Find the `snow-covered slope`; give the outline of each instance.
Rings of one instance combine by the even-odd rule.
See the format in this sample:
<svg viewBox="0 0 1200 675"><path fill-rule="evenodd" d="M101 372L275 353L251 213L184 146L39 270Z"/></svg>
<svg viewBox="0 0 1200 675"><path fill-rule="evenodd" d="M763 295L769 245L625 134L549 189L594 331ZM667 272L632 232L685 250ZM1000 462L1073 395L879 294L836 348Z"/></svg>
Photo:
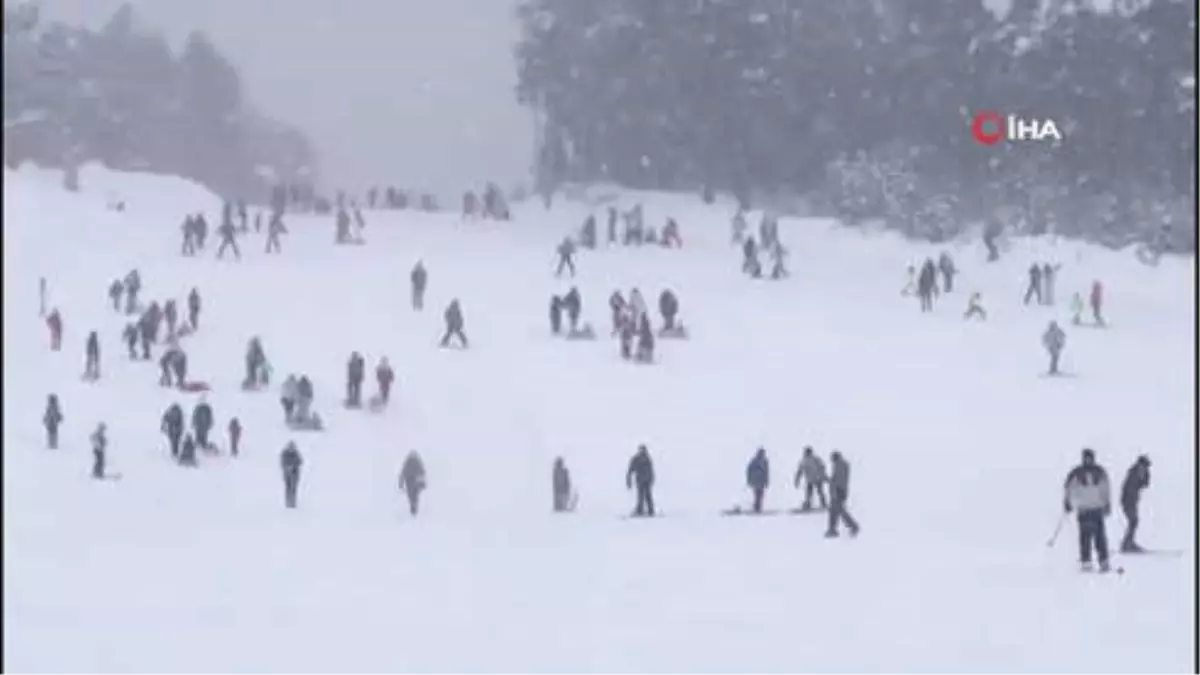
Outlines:
<svg viewBox="0 0 1200 675"><path fill-rule="evenodd" d="M673 214L683 225L684 251L601 249L578 260L585 315L605 337L589 344L548 337L547 298L571 284L551 276L554 244L585 215L581 206L520 206L513 224L462 224L452 215L369 213L368 246L334 248L330 222L293 216L282 256L265 256L256 234L243 239L243 262L177 256L181 215L201 209L216 217L216 199L181 180L85 171L81 194L63 193L52 173L4 173L4 603L6 668L18 671L876 671L1187 671L1194 633L1194 261L1169 260L1152 270L1125 256L1072 244L1018 242L1005 260L988 266L975 245L956 250L962 286L927 316L900 294L905 265L937 251L812 220L782 222L794 276L784 282L754 282L739 274L725 213L682 197L644 195L650 223ZM246 428L241 459L203 457L198 471L174 466L157 431L160 414L178 395L157 386L157 366L127 361L118 339L124 320L106 309L106 285L136 265L151 299L178 298L197 285L206 302L200 332L186 341L193 377L209 381L219 430L235 414ZM1147 546L1185 549L1182 557L1119 558L1126 575L1079 575L1072 523L1052 550L1045 545L1061 511L1061 481L1083 446L1095 447L1115 482L1140 452L1154 459L1140 537ZM859 539L824 540L822 516L726 518L718 512L745 499L744 464L760 443L773 461L769 507L795 506L791 477L803 446L842 451L854 466L850 506L864 528ZM622 362L607 335L607 296L639 285L652 305L665 286L677 290L692 340L660 343L658 365L638 368ZM294 436L283 425L276 394L240 391L244 345L259 334L278 376L303 371L313 378L326 433ZM382 416L340 407L346 358L353 349L396 366L398 397ZM655 456L662 519L631 521L624 473L630 453L644 441ZM1025 269L1033 259L1063 262L1057 310L1020 305ZM1107 287L1110 330L1069 327L1065 301L1098 277ZM395 486L400 462L411 448L423 453L431 482L420 518L410 519ZM298 511L284 510L277 453L293 437L306 457ZM581 496L578 513L550 514L550 461L565 456ZM1048 379L1039 335L1052 317L1067 325L1066 378ZM110 462L122 481L91 481L87 436L102 419L110 426ZM442 309L455 296L463 302L470 351L438 350ZM66 321L64 351L51 354L37 307L39 275ZM66 420L61 450L44 450L40 414L50 392L61 397ZM426 312L408 310L408 271L419 257L431 271ZM81 383L84 336L93 328L102 336L103 380ZM963 323L966 295L982 291L989 321ZM124 215L104 210L114 194L128 201ZM1119 542L1123 521L1114 513L1108 535Z"/></svg>

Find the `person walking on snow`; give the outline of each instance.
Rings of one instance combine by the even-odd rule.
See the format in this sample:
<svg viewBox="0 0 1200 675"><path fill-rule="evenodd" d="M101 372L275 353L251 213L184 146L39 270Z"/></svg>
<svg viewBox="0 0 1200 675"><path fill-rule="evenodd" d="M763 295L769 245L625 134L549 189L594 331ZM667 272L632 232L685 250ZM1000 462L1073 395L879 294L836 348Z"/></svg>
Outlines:
<svg viewBox="0 0 1200 675"><path fill-rule="evenodd" d="M55 352L60 351L61 347L63 331L63 321L60 313L58 309L54 308L49 314L45 321L50 334L50 349Z"/></svg>
<svg viewBox="0 0 1200 675"><path fill-rule="evenodd" d="M850 531L851 536L857 536L860 528L858 523L849 513L846 506L848 500L850 475L850 465L837 450L831 453L832 475L830 482L830 501L828 527L825 536L829 538L839 537L838 525L844 523Z"/></svg>
<svg viewBox="0 0 1200 675"><path fill-rule="evenodd" d="M298 487L303 459L294 442L289 442L281 453L280 460L285 492L285 507L291 509L296 508Z"/></svg>
<svg viewBox="0 0 1200 675"><path fill-rule="evenodd" d="M653 486L655 477L653 463L645 444L638 446L637 451L630 460L626 477L627 489L632 489L636 487L636 505L633 515L638 517L645 516L655 517L655 510L653 496Z"/></svg>
<svg viewBox="0 0 1200 675"><path fill-rule="evenodd" d="M463 349L468 348L468 341L463 330L464 324L464 320L461 308L458 299L453 299L445 311L444 316L446 327L446 332L439 345L443 347L448 347L452 337L457 337Z"/></svg>
<svg viewBox="0 0 1200 675"><path fill-rule="evenodd" d="M243 429L239 420L237 417L233 417L228 424L227 429L230 447L230 453L232 457L238 457L240 449L240 442Z"/></svg>
<svg viewBox="0 0 1200 675"><path fill-rule="evenodd" d="M96 331L91 331L88 336L85 347L85 368L84 379L94 381L100 379L100 349L98 339L98 335Z"/></svg>
<svg viewBox="0 0 1200 675"><path fill-rule="evenodd" d="M93 463L91 475L93 479L105 479L107 441L106 423L100 422L90 438L93 455Z"/></svg>
<svg viewBox="0 0 1200 675"><path fill-rule="evenodd" d="M291 422L297 401L299 397L299 384L295 374L289 374L283 383L281 390L280 398L281 404L285 414L285 422Z"/></svg>
<svg viewBox="0 0 1200 675"><path fill-rule="evenodd" d="M555 457L552 473L552 495L553 510L556 514L573 510L571 481L569 472L562 457Z"/></svg>
<svg viewBox="0 0 1200 675"><path fill-rule="evenodd" d="M763 498L766 490L769 485L769 462L764 448L760 447L747 465L746 472L746 484L752 490L753 502L752 507L753 513L758 514L762 513Z"/></svg>
<svg viewBox="0 0 1200 675"><path fill-rule="evenodd" d="M399 489L405 493L409 506L411 516L418 516L420 495L426 487L426 473L422 460L415 450L407 455L402 467L399 479Z"/></svg>
<svg viewBox="0 0 1200 675"><path fill-rule="evenodd" d="M43 417L43 423L45 427L47 435L47 448L55 451L58 447L58 434L59 428L64 418L60 408L59 400L56 394L49 394L45 411Z"/></svg>
<svg viewBox="0 0 1200 675"><path fill-rule="evenodd" d="M1042 279L1043 269L1037 263L1033 263L1029 269L1029 282L1027 291L1024 297L1024 304L1028 305L1031 299L1036 299L1038 304L1042 304Z"/></svg>
<svg viewBox="0 0 1200 675"><path fill-rule="evenodd" d="M1058 375L1061 352L1065 346L1065 334L1055 321L1051 321L1042 338L1043 344L1050 356L1049 375Z"/></svg>
<svg viewBox="0 0 1200 675"><path fill-rule="evenodd" d="M828 479L825 463L814 452L812 447L806 446L796 472L794 480L794 486L799 489L802 478L805 482L804 500L800 508L804 512L812 509L812 501L814 494L818 497L820 509L828 509L825 491L825 485Z"/></svg>
<svg viewBox="0 0 1200 675"><path fill-rule="evenodd" d="M427 272L421 261L418 261L413 268L410 275L411 289L411 303L414 310L419 311L423 310L423 301L428 278Z"/></svg>
<svg viewBox="0 0 1200 675"><path fill-rule="evenodd" d="M375 370L376 379L379 391L378 395L381 403L385 405L389 402L391 388L395 377L394 372L388 361L387 357L382 357Z"/></svg>
<svg viewBox="0 0 1200 675"><path fill-rule="evenodd" d="M953 282L954 278L957 273L957 269L952 258L947 252L943 252L939 257L938 264L938 268L943 278L943 289L945 293L950 293L953 289Z"/></svg>
<svg viewBox="0 0 1200 675"><path fill-rule="evenodd" d="M573 256L575 252L575 244L569 237L565 237L557 247L558 261L555 276L560 277L565 269L569 269L572 277L576 275L576 269L573 260Z"/></svg>

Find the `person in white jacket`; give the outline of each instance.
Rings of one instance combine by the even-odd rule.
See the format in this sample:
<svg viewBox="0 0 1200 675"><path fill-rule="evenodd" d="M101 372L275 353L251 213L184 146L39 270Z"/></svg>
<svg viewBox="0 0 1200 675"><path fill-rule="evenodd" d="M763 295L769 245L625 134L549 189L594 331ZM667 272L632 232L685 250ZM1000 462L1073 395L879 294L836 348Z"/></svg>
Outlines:
<svg viewBox="0 0 1200 675"><path fill-rule="evenodd" d="M800 509L806 511L811 510L814 493L818 496L821 509L828 509L828 504L825 491L825 485L829 479L824 461L814 453L813 448L806 446L803 451L803 455L794 478L794 487L799 488L802 478L806 482L804 500Z"/></svg>
<svg viewBox="0 0 1200 675"><path fill-rule="evenodd" d="M1082 450L1081 463L1069 472L1064 483L1064 513L1076 512L1079 531L1080 563L1084 569L1090 569L1093 549L1096 555L1101 571L1109 571L1109 552L1104 519L1111 514L1110 486L1106 470L1096 462L1094 450L1086 448Z"/></svg>

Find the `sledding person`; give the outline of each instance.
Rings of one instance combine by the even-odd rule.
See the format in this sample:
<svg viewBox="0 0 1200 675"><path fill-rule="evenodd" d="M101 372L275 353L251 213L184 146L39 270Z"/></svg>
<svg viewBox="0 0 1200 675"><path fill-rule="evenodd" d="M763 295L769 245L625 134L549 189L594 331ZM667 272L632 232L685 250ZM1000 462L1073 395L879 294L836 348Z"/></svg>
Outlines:
<svg viewBox="0 0 1200 675"><path fill-rule="evenodd" d="M295 374L289 374L283 383L281 388L280 401L285 414L285 422L291 422L293 418L293 414L299 397L299 384Z"/></svg>
<svg viewBox="0 0 1200 675"><path fill-rule="evenodd" d="M201 309L201 300L197 288L193 287L189 293L187 299L189 318L189 322L192 332L198 330L198 321Z"/></svg>
<svg viewBox="0 0 1200 675"><path fill-rule="evenodd" d="M580 318L582 306L581 295L576 287L572 287L564 297L562 301L563 309L566 311L571 333L576 333L578 330L578 323Z"/></svg>
<svg viewBox="0 0 1200 675"><path fill-rule="evenodd" d="M805 482L804 500L800 508L804 511L812 510L812 499L815 492L819 500L820 508L825 510L828 506L825 493L825 484L829 481L824 461L815 454L812 447L806 446L796 472L794 480L794 486L799 489L802 478Z"/></svg>
<svg viewBox="0 0 1200 675"><path fill-rule="evenodd" d="M280 460L285 492L285 508L296 508L298 487L303 459L294 442L289 442L281 453Z"/></svg>
<svg viewBox="0 0 1200 675"><path fill-rule="evenodd" d="M287 229L282 220L282 215L280 211L274 211L271 216L268 225L267 236L265 250L266 253L281 252L281 243L280 236L287 233Z"/></svg>
<svg viewBox="0 0 1200 675"><path fill-rule="evenodd" d="M63 331L63 323L61 315L58 309L54 308L49 314L46 320L46 324L49 331L51 351L60 351Z"/></svg>
<svg viewBox="0 0 1200 675"><path fill-rule="evenodd" d="M346 406L354 408L361 407L361 393L362 385L365 375L365 359L355 350L350 356L347 363Z"/></svg>
<svg viewBox="0 0 1200 675"><path fill-rule="evenodd" d="M619 290L614 290L609 299L609 305L611 314L612 334L616 335L621 331L624 315L626 311L626 303Z"/></svg>
<svg viewBox="0 0 1200 675"><path fill-rule="evenodd" d="M1104 326L1105 324L1101 311L1103 299L1103 287L1100 281L1096 280L1092 285L1090 295L1090 305L1092 310L1094 323L1098 326Z"/></svg>
<svg viewBox="0 0 1200 675"><path fill-rule="evenodd" d="M570 237L565 237L560 243L557 248L558 260L555 276L560 277L565 269L570 269L571 276L574 277L576 273L576 269L573 261L573 257L575 250L575 245Z"/></svg>
<svg viewBox="0 0 1200 675"><path fill-rule="evenodd" d="M100 378L100 349L98 339L98 335L96 331L91 331L88 336L85 347L85 369L84 378L90 380L96 380Z"/></svg>
<svg viewBox="0 0 1200 675"><path fill-rule="evenodd" d="M411 302L413 309L419 311L423 309L423 300L428 279L428 275L422 261L419 260L413 268L410 275L411 289Z"/></svg>
<svg viewBox="0 0 1200 675"><path fill-rule="evenodd" d="M420 494L426 487L426 473L422 460L415 450L408 454L402 466L399 478L399 489L405 493L409 506L410 514L414 516L418 515Z"/></svg>
<svg viewBox="0 0 1200 675"><path fill-rule="evenodd" d="M1042 304L1042 267L1035 262L1029 269L1029 280L1027 290L1024 299L1024 304L1028 305L1031 299L1036 298L1038 304Z"/></svg>
<svg viewBox="0 0 1200 675"><path fill-rule="evenodd" d="M115 312L120 312L120 302L121 298L124 294L124 284L120 279L116 279L110 284L108 291L108 296Z"/></svg>
<svg viewBox="0 0 1200 675"><path fill-rule="evenodd" d="M239 456L241 433L242 435L242 427L240 421L237 417L233 417L228 423L227 428L231 456L235 457Z"/></svg>
<svg viewBox="0 0 1200 675"><path fill-rule="evenodd" d="M45 411L44 410L43 421L47 434L47 445L48 449L55 450L58 446L58 430L64 418L62 414L58 398L56 394L49 394Z"/></svg>
<svg viewBox="0 0 1200 675"><path fill-rule="evenodd" d="M952 258L947 252L942 252L939 257L938 262L938 270L941 274L943 282L943 292L950 293L953 289L953 280L958 271Z"/></svg>
<svg viewBox="0 0 1200 675"><path fill-rule="evenodd" d="M1061 264L1052 265L1049 263L1045 263L1042 268L1042 294L1040 300L1040 304L1051 306L1055 304L1055 285L1057 272L1061 268Z"/></svg>
<svg viewBox="0 0 1200 675"><path fill-rule="evenodd" d="M668 218L662 232L660 243L663 247L672 248L678 248L682 247L682 241L678 222L673 218Z"/></svg>
<svg viewBox="0 0 1200 675"><path fill-rule="evenodd" d="M561 328L563 307L563 299L557 295L552 295L549 310L549 317L552 334L557 335L561 332Z"/></svg>
<svg viewBox="0 0 1200 675"><path fill-rule="evenodd" d="M1058 366L1062 350L1065 346L1065 334L1055 321L1051 321L1047 329L1042 337L1043 344L1050 356L1050 364L1048 374L1053 375L1059 374Z"/></svg>
<svg viewBox="0 0 1200 675"><path fill-rule="evenodd" d="M765 491L769 484L769 462L764 448L759 447L757 451L748 464L746 471L746 485L751 489L753 497L752 511L757 514L762 513L762 504Z"/></svg>
<svg viewBox="0 0 1200 675"><path fill-rule="evenodd" d="M933 297L937 293L936 270L933 260L927 257L922 266L918 276L917 292L920 300L921 312L928 312L933 310Z"/></svg>
<svg viewBox="0 0 1200 675"><path fill-rule="evenodd" d="M141 289L141 283L140 274L137 269L132 269L126 276L124 280L124 287L126 294L126 306L125 310L126 314L133 314L137 311L138 299L138 295Z"/></svg>
<svg viewBox="0 0 1200 675"><path fill-rule="evenodd" d="M444 318L446 325L446 332L440 343L441 347L448 347L451 337L457 337L463 349L468 347L468 341L463 330L464 324L464 320L461 308L458 299L453 299L444 312Z"/></svg>
<svg viewBox="0 0 1200 675"><path fill-rule="evenodd" d="M678 314L679 308L678 299L670 289L666 289L661 292L658 303L663 322L662 332L672 331L676 329L675 320Z"/></svg>
<svg viewBox="0 0 1200 675"><path fill-rule="evenodd" d="M830 481L830 502L828 526L825 537L839 537L838 527L840 523L844 523L849 529L852 536L857 536L860 528L855 519L851 516L846 507L849 491L850 465L837 450L831 453L832 475Z"/></svg>
<svg viewBox="0 0 1200 675"><path fill-rule="evenodd" d="M1151 462L1146 455L1140 455L1128 470L1121 487L1121 507L1127 522L1127 526L1120 549L1122 553L1141 553L1145 550L1136 543L1135 539L1139 521L1138 509L1142 490L1149 486Z"/></svg>
<svg viewBox="0 0 1200 675"><path fill-rule="evenodd" d="M211 444L209 440L209 434L214 424L214 417L212 409L206 400L202 399L193 410L191 422L193 431L197 444L203 449L207 449L211 448Z"/></svg>
<svg viewBox="0 0 1200 675"><path fill-rule="evenodd" d="M981 304L981 294L978 292L973 292L970 296L967 309L964 315L964 319L968 319L976 317L982 320L986 320L986 313Z"/></svg>
<svg viewBox="0 0 1200 675"><path fill-rule="evenodd" d="M93 479L105 479L106 455L107 443L106 424L101 422L90 436L90 440L92 447L93 459L93 463L91 475Z"/></svg>
<svg viewBox="0 0 1200 675"><path fill-rule="evenodd" d="M638 330L638 340L636 356L636 360L643 363L649 363L653 361L654 357L655 340L648 316L643 314L640 320Z"/></svg>
<svg viewBox="0 0 1200 675"><path fill-rule="evenodd" d="M137 346L139 337L139 332L136 323L127 323L122 332L122 341L126 344L130 360L138 360Z"/></svg>
<svg viewBox="0 0 1200 675"><path fill-rule="evenodd" d="M172 403L164 413L160 425L160 429L166 436L169 443L169 447L172 457L178 457L180 453L180 442L184 432L184 415L182 407L177 403Z"/></svg>
<svg viewBox="0 0 1200 675"><path fill-rule="evenodd" d="M655 477L652 460L647 448L644 444L639 446L629 463L626 477L627 489L636 488L636 505L633 515L638 516L654 516L655 512L653 496L653 486Z"/></svg>
<svg viewBox="0 0 1200 675"><path fill-rule="evenodd" d="M1064 483L1064 513L1075 511L1079 530L1080 564L1085 569L1091 569L1091 558L1094 549L1101 571L1109 571L1109 553L1104 519L1111 513L1110 488L1107 472L1095 460L1095 451L1085 447L1081 454L1081 462L1069 472Z"/></svg>
<svg viewBox="0 0 1200 675"><path fill-rule="evenodd" d="M166 322L167 326L167 334L169 340L176 336L178 316L177 303L173 298L164 302L162 315Z"/></svg>
<svg viewBox="0 0 1200 675"><path fill-rule="evenodd" d="M742 249L743 253L743 263L742 272L748 274L753 278L761 278L761 265L758 258L758 251L757 244L752 236L746 239Z"/></svg>
<svg viewBox="0 0 1200 675"><path fill-rule="evenodd" d="M556 457L553 464L552 475L552 497L553 511L557 513L566 512L571 510L572 493L570 475L562 457Z"/></svg>

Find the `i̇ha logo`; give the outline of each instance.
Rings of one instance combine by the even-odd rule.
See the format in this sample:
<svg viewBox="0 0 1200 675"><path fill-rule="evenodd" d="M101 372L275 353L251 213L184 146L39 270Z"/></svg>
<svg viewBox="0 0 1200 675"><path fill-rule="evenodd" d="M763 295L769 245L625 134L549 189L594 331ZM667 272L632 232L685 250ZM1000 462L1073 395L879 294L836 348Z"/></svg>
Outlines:
<svg viewBox="0 0 1200 675"><path fill-rule="evenodd" d="M1016 115L1005 114L992 110L980 110L971 117L970 131L972 136L977 143L990 146L1005 140L1012 142L1019 141L1041 142L1050 141L1062 142L1063 136L1059 127L1053 119L1024 118Z"/></svg>

